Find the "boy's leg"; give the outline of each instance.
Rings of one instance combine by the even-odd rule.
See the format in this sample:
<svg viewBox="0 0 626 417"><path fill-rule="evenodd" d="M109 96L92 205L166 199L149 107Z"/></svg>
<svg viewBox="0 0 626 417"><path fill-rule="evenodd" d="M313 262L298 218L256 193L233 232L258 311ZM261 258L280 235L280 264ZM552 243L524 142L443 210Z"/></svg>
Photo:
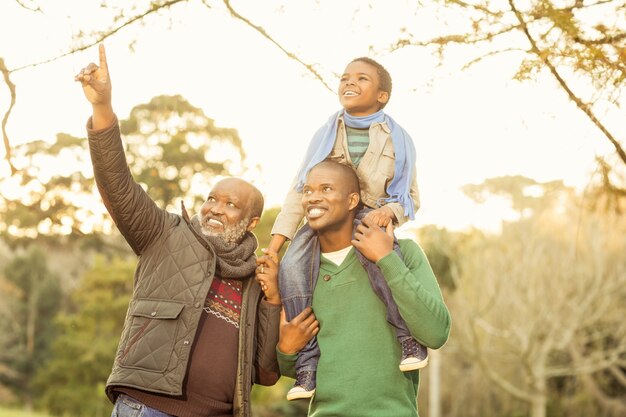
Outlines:
<svg viewBox="0 0 626 417"><path fill-rule="evenodd" d="M316 387L316 371L320 353L319 346L316 337L313 337L299 353L296 359L296 380L293 387L288 392L286 398L292 400L306 398L310 398L314 395Z"/></svg>
<svg viewBox="0 0 626 417"><path fill-rule="evenodd" d="M389 288L378 266L374 263L367 261L357 250L357 256L366 260L363 264L368 273L368 277L371 285L374 291L386 306L387 314L387 321L395 328L397 338L401 345L402 349L402 358L399 366L401 371L409 371L424 368L428 362L428 349L414 339L401 315ZM401 256L397 242L394 242L394 250Z"/></svg>
<svg viewBox="0 0 626 417"><path fill-rule="evenodd" d="M279 271L279 287L287 321L291 320L311 304L313 290L316 283L319 270L320 253L317 237L306 223L296 234L280 264ZM296 381L293 388L287 393L287 399L310 398L314 394L317 364L319 357L319 347L315 337L298 353L296 360Z"/></svg>
<svg viewBox="0 0 626 417"><path fill-rule="evenodd" d="M419 369L427 365L428 359L428 353L427 348L416 341L409 331L405 321L401 316L396 303L392 296L391 291L378 266L366 258L358 251L356 251L357 256L367 272L369 280L373 290L385 305L387 312L386 320L395 328L397 338L402 347L402 357L400 365L400 370L405 371ZM370 209L364 209L358 212L355 221L357 225ZM402 254L396 238L394 237L393 250L403 259Z"/></svg>

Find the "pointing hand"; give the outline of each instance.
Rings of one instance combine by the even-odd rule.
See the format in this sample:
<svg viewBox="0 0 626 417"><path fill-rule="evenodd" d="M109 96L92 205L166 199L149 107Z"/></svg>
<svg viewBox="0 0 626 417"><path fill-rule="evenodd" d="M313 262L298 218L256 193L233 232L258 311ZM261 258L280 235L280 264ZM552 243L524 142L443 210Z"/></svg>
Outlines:
<svg viewBox="0 0 626 417"><path fill-rule="evenodd" d="M105 106L109 107L111 104L111 92L112 88L108 68L104 44L99 44L99 66L93 63L91 63L82 69L75 77L75 81L79 81L83 88L84 93L88 101L94 106Z"/></svg>

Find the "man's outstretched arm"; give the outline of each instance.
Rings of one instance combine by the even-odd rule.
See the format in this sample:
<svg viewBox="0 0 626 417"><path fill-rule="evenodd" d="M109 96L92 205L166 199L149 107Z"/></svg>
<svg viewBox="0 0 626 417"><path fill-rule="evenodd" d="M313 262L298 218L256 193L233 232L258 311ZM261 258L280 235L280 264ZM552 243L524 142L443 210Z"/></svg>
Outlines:
<svg viewBox="0 0 626 417"><path fill-rule="evenodd" d="M138 255L156 239L164 228L168 213L159 209L141 187L133 179L126 161L117 120L112 108L111 94L112 88L104 45L99 45L99 66L92 62L75 76L75 80L81 83L85 96L92 106L93 114L88 124L89 147L97 185L105 206L119 229L133 250Z"/></svg>

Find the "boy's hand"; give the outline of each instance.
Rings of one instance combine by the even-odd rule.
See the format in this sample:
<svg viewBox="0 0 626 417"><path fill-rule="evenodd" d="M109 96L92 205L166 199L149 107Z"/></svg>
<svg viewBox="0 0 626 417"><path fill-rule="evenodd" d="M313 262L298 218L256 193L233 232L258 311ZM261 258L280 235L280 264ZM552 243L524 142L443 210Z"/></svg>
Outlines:
<svg viewBox="0 0 626 417"><path fill-rule="evenodd" d="M351 242L353 246L357 249L369 260L373 262L377 262L388 254L393 251L393 243L394 239L393 226L391 222L387 223L385 232L372 220L366 216L356 230L354 238Z"/></svg>
<svg viewBox="0 0 626 417"><path fill-rule="evenodd" d="M265 295L267 301L272 304L279 305L281 304L281 300L278 287L278 265L271 255L264 255L256 259L257 265L255 279L260 285Z"/></svg>
<svg viewBox="0 0 626 417"><path fill-rule="evenodd" d="M384 206L373 210L368 213L365 218L369 218L371 220L377 225L381 227L385 227L389 224L395 222L395 215L389 207Z"/></svg>
<svg viewBox="0 0 626 417"><path fill-rule="evenodd" d="M267 248L262 248L261 250L265 255L270 257L274 262L278 264L279 263L278 254L278 253Z"/></svg>
<svg viewBox="0 0 626 417"><path fill-rule="evenodd" d="M284 308L281 310L280 321L279 341L277 346L279 351L285 354L293 354L297 353L305 347L309 340L313 338L319 331L319 324L311 308L308 307L290 321L286 320Z"/></svg>
<svg viewBox="0 0 626 417"><path fill-rule="evenodd" d="M112 88L108 68L104 44L99 44L99 66L92 62L81 70L75 77L75 81L81 82L85 96L90 103L94 106L111 106L111 94Z"/></svg>

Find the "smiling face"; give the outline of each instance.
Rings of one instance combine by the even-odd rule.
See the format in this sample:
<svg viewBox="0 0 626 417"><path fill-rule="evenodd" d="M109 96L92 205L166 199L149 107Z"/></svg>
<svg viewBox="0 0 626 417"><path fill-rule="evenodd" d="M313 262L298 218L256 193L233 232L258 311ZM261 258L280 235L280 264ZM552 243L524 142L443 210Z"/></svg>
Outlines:
<svg viewBox="0 0 626 417"><path fill-rule="evenodd" d="M380 78L376 67L363 61L356 60L348 64L342 76L339 84L338 93L340 102L344 109L352 116L364 116L372 114L380 110L389 99L389 93L380 89Z"/></svg>
<svg viewBox="0 0 626 417"><path fill-rule="evenodd" d="M351 168L331 161L324 161L314 167L309 173L303 189L302 203L307 221L310 227L319 234L343 230L347 231L347 239L351 238L352 228L352 220L354 216L354 210L360 201L357 176Z"/></svg>
<svg viewBox="0 0 626 417"><path fill-rule="evenodd" d="M218 236L228 243L239 243L246 232L253 230L259 220L260 213L258 207L258 199L260 194L257 189L245 181L235 178L228 178L217 183L211 191L206 201L200 209L200 223L202 233L208 236ZM262 198L260 212L262 210Z"/></svg>

